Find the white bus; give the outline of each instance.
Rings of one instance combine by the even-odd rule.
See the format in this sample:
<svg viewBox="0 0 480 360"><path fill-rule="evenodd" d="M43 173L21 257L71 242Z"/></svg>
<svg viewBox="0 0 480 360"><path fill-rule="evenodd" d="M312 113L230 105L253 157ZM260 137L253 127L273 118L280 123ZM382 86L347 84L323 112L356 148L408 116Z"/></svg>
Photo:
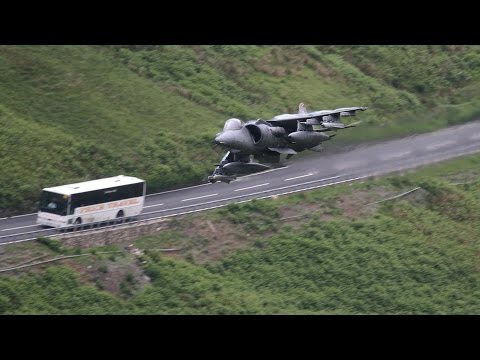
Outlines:
<svg viewBox="0 0 480 360"><path fill-rule="evenodd" d="M40 207L37 219L37 224L56 228L61 227L107 221L125 219L140 214L143 208L146 190L146 181L135 177L119 175L119 176L60 186L43 189L40 201Z"/></svg>

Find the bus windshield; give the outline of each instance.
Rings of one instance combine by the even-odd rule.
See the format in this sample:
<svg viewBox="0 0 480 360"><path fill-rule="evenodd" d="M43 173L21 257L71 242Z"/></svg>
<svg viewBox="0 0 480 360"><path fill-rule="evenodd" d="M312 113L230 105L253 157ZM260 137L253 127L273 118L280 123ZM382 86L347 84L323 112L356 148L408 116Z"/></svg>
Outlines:
<svg viewBox="0 0 480 360"><path fill-rule="evenodd" d="M63 195L47 191L43 191L41 195L40 206L40 211L47 212L59 215L67 215L68 198Z"/></svg>

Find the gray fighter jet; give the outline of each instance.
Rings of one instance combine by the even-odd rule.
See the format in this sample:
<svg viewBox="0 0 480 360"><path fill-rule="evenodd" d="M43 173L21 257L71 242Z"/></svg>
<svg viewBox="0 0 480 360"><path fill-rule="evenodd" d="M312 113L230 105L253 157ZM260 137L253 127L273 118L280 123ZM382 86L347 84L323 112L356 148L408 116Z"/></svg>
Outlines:
<svg viewBox="0 0 480 360"><path fill-rule="evenodd" d="M354 107L308 112L303 103L300 102L298 114L284 114L276 116L269 120L254 120L246 122L233 118L226 121L222 132L218 133L215 138L215 143L229 149L208 179L212 183L219 181L229 183L237 178L235 176L271 169L271 164L279 163L281 155L285 154L287 159L304 150L320 151L320 143L330 139L337 134L328 136L325 132L343 129L355 126L356 124L345 125L341 121L342 116L355 116L358 110L364 111L368 107ZM253 156L258 162L252 161Z"/></svg>

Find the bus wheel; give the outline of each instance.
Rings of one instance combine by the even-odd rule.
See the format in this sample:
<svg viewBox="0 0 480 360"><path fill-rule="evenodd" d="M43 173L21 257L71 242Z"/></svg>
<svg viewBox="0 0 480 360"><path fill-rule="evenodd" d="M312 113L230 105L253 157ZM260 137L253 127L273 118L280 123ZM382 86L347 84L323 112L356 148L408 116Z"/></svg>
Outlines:
<svg viewBox="0 0 480 360"><path fill-rule="evenodd" d="M118 212L116 216L117 222L123 221L122 220L124 216L124 214L123 210L122 210L118 211Z"/></svg>
<svg viewBox="0 0 480 360"><path fill-rule="evenodd" d="M74 224L74 227L80 226L82 224L82 220L79 216L79 218L76 218L73 224Z"/></svg>

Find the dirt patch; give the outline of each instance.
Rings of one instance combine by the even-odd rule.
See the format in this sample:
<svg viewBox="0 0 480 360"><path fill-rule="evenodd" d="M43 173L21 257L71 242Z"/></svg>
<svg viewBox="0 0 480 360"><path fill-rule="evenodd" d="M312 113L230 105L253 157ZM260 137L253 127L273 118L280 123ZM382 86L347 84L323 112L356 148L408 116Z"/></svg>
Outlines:
<svg viewBox="0 0 480 360"><path fill-rule="evenodd" d="M387 197L394 195L392 192L383 187L378 187L373 191L360 191L356 190L344 195L340 195L336 205L342 210L342 215L351 220L361 217L368 216L375 212L379 205L373 203Z"/></svg>
<svg viewBox="0 0 480 360"><path fill-rule="evenodd" d="M185 250L175 253L165 253L170 256L177 257L193 257L194 261L200 263L204 263L210 261L216 261L236 249L245 247L251 243L256 234L252 234L246 231L242 231L240 227L233 225L226 221L215 221L201 217L192 219L190 226L186 228L183 232L185 236L183 244Z"/></svg>
<svg viewBox="0 0 480 360"><path fill-rule="evenodd" d="M338 206L342 211L343 215L344 216L349 219L353 219L358 218L364 209L364 204L367 203L366 199L357 193L354 193L346 195L340 196L340 198L337 202Z"/></svg>
<svg viewBox="0 0 480 360"><path fill-rule="evenodd" d="M132 295L141 289L146 284L151 280L144 273L142 267L142 260L138 254L142 253L137 249L130 247L125 253L97 256L93 254L86 259L79 260L75 259L63 260L64 264L75 270L83 283L96 285L100 289L105 290L119 297L127 297Z"/></svg>
<svg viewBox="0 0 480 360"><path fill-rule="evenodd" d="M425 189L421 188L405 196L404 199L406 200L413 205L420 205L424 206L426 202L427 197L429 193Z"/></svg>
<svg viewBox="0 0 480 360"><path fill-rule="evenodd" d="M304 204L298 204L294 205L286 206L280 209L280 215L282 220L288 220L290 219L301 218L302 216L306 216L311 213L318 210L320 206L317 204L306 203Z"/></svg>
<svg viewBox="0 0 480 360"><path fill-rule="evenodd" d="M328 213L331 211L322 204L306 202L302 204L290 205L286 206L280 209L280 212L282 224L288 223L293 229L297 229L301 228L307 218L308 219L314 218L319 221L329 221L334 217Z"/></svg>
<svg viewBox="0 0 480 360"><path fill-rule="evenodd" d="M118 296L130 296L142 288L145 284L149 283L150 279L143 272L141 268L133 264L118 264L109 262L106 272L96 270L94 276L96 276L95 280L98 286L99 282L104 289Z"/></svg>

